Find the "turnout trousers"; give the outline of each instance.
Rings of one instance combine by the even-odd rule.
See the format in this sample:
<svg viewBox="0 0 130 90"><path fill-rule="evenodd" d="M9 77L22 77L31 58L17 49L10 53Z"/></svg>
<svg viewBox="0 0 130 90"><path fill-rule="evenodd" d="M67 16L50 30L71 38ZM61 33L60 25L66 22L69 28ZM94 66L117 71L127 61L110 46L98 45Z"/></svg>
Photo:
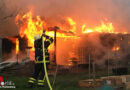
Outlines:
<svg viewBox="0 0 130 90"><path fill-rule="evenodd" d="M44 86L45 78L44 64L42 63L36 63L34 67L34 72L32 76L31 78L30 76L28 83L30 86L31 88L34 84L36 80L39 87L40 85L41 87ZM48 67L49 63L46 63L47 69L48 71Z"/></svg>

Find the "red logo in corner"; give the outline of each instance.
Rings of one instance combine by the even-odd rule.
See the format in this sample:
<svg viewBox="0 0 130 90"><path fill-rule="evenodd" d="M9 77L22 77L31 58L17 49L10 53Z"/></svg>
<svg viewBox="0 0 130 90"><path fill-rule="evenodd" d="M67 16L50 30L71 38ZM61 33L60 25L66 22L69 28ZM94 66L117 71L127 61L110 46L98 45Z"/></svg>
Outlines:
<svg viewBox="0 0 130 90"><path fill-rule="evenodd" d="M0 76L0 85L3 86L4 85L3 76Z"/></svg>
<svg viewBox="0 0 130 90"><path fill-rule="evenodd" d="M0 76L0 83L3 82L3 76Z"/></svg>

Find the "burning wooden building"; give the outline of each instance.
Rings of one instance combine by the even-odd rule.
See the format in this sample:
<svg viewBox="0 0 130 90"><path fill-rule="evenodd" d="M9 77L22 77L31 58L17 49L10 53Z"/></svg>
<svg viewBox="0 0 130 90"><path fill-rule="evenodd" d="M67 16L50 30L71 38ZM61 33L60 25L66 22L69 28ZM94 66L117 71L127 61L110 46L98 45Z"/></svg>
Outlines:
<svg viewBox="0 0 130 90"><path fill-rule="evenodd" d="M97 63L97 65L104 66L107 64L108 60L111 65L118 62L122 63L122 65L126 65L129 59L130 53L129 51L130 47L130 35L125 32L125 33L114 32L114 28L112 22L109 22L101 21L101 25L89 28L84 24L79 27L75 21L70 17L67 17L64 24L62 25L56 25L60 28L55 32L57 33L56 38L56 59L57 64L62 65L68 66L72 66L80 64L88 64L89 56L90 54L91 58L91 61ZM26 13L19 13L16 17L16 23L18 27L19 31L19 39L11 39L9 36L8 39L12 42L14 47L15 45L15 49L13 48L17 57L17 58L21 56L27 56L25 55L24 55L26 51L26 47L33 47L30 49L31 55L30 53L31 58L29 59L34 60L34 35L39 34L37 35L41 35L44 28L47 32L45 33L50 36L54 37L54 28L50 25L43 19L39 16L34 17L32 11L30 11ZM49 48L49 52L51 53L51 61L55 60L54 59L54 53L55 47L53 43ZM9 46L7 46L3 45L5 48Z"/></svg>

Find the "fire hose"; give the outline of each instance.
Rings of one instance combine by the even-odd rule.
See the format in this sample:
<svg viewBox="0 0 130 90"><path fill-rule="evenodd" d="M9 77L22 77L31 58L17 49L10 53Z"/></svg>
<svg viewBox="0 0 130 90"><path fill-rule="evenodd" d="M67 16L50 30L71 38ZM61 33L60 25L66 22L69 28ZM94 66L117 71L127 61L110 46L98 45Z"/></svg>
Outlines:
<svg viewBox="0 0 130 90"><path fill-rule="evenodd" d="M43 47L42 45L43 49L43 61L44 65L45 77L47 81L48 85L50 89L50 90L54 90L51 88L53 88L56 80L58 68L58 65L56 65L56 71L55 69L54 79L52 85L53 86L51 86L48 76L46 65L45 58L44 45L44 37L42 35L42 43ZM53 28L55 33L54 35L55 37L55 44L54 42L55 50L55 61L56 59L56 31L60 28L56 26ZM42 32L45 34L45 31Z"/></svg>
<svg viewBox="0 0 130 90"><path fill-rule="evenodd" d="M53 90L49 80L47 71L45 59L44 44L44 37L42 35L42 41L43 53L43 63L44 65L45 77L47 81L48 85L50 89L51 90Z"/></svg>

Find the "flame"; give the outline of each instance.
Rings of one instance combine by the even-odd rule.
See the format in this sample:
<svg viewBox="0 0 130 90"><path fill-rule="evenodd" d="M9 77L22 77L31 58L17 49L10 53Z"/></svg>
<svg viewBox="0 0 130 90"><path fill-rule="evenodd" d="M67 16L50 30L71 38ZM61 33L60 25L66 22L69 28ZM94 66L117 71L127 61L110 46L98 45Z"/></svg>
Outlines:
<svg viewBox="0 0 130 90"><path fill-rule="evenodd" d="M43 28L46 24L45 21L41 20L40 16L36 16L36 18L33 18L33 16L32 11L27 12L26 14L22 16L19 14L18 14L16 18L16 22L20 21L21 23L22 21L22 26L18 27L21 28L18 30L20 30L19 34L21 38L22 37L26 36L28 40L28 46L29 46L33 47L34 45L34 36L37 35L41 35L42 33ZM32 48L33 50L35 49L33 48Z"/></svg>
<svg viewBox="0 0 130 90"><path fill-rule="evenodd" d="M47 32L45 33L48 35L54 37L54 30L49 30L48 23L39 16L35 16L35 18L31 9L30 11L24 14L20 13L16 16L16 24L18 25L19 29L19 33L20 37L26 37L28 41L28 46L33 48L31 49L34 50L34 37L35 35L39 35L41 36L44 28ZM57 37L61 37L70 38L70 37L74 38L78 38L78 33L76 33L77 29L80 28L82 29L78 31L82 33L81 34L87 33L98 32L103 33L101 32L106 33L119 33L114 31L115 30L113 25L112 22L107 22L101 21L101 25L93 27L94 28L87 27L86 24L82 24L81 26L78 26L76 21L71 17L67 17L66 20L68 23L70 27L69 26L69 31L68 28L66 32L66 25L60 26L57 27L61 27L59 28L64 30L57 31ZM60 32L61 31L63 32ZM126 32L125 33L126 35Z"/></svg>
<svg viewBox="0 0 130 90"><path fill-rule="evenodd" d="M112 23L110 22L106 23L102 21L101 22L101 26L97 26L93 28L87 28L85 24L83 25L82 26L82 33L87 33L94 32L98 32L102 33L100 32L107 33L114 33L114 28Z"/></svg>
<svg viewBox="0 0 130 90"><path fill-rule="evenodd" d="M16 54L20 53L19 52L19 39L16 39Z"/></svg>
<svg viewBox="0 0 130 90"><path fill-rule="evenodd" d="M112 49L112 51L119 51L120 49L120 47L118 46L114 46Z"/></svg>
<svg viewBox="0 0 130 90"><path fill-rule="evenodd" d="M33 14L31 9L29 12L28 12L23 15L20 13L16 16L16 24L18 25L19 29L19 33L20 37L24 37L25 36L28 40L28 46L31 46L33 51L34 49L34 36L36 35L40 35L41 37L43 30L43 29L47 27L47 23L43 20L40 18L40 16L33 17ZM73 32L76 30L76 24L72 18L68 17L67 19L71 27L70 31ZM67 34L57 32L57 37L70 37L66 35ZM47 31L46 34L50 36L54 37L54 32L52 31Z"/></svg>
<svg viewBox="0 0 130 90"><path fill-rule="evenodd" d="M82 24L82 33L89 33L93 32L93 30L88 28L89 29L85 29L86 27L85 23L83 26Z"/></svg>
<svg viewBox="0 0 130 90"><path fill-rule="evenodd" d="M72 27L70 30L70 31L75 32L76 30L76 22L70 17L67 18L67 19L69 23Z"/></svg>
<svg viewBox="0 0 130 90"><path fill-rule="evenodd" d="M12 51L16 54L20 53L19 52L19 39L17 38L10 37L12 38L8 37L7 37L9 40L15 44L15 51Z"/></svg>

